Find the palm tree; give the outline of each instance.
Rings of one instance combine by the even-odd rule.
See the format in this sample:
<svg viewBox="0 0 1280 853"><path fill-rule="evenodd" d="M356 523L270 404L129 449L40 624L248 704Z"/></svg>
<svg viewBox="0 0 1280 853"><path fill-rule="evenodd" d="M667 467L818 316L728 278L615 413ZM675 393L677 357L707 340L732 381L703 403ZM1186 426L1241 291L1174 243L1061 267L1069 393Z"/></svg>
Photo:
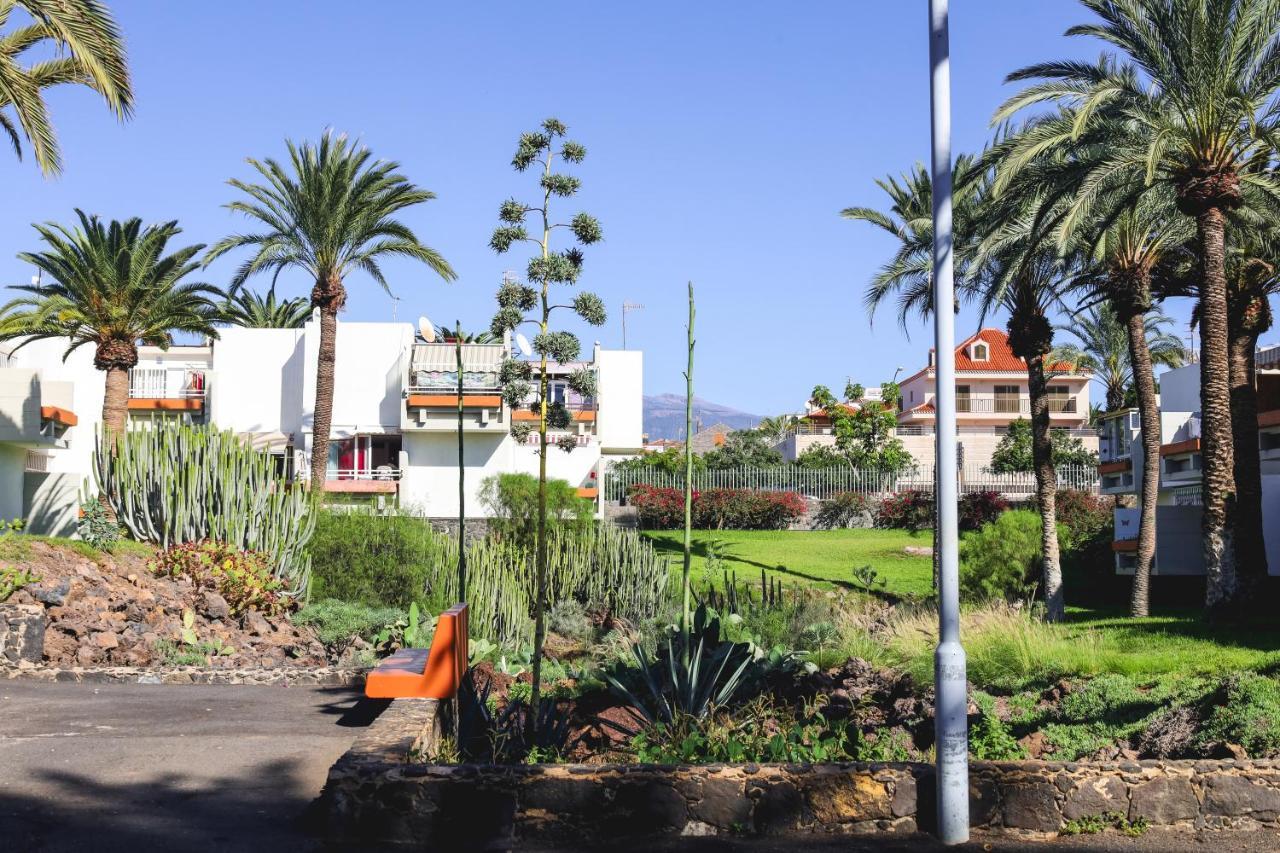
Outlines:
<svg viewBox="0 0 1280 853"><path fill-rule="evenodd" d="M872 319L877 308L892 292L898 295L899 320L904 330L913 312L923 320L932 315L933 240L931 175L923 164L917 163L911 171L898 176L889 176L875 182L889 198L890 205L887 211L857 205L840 211L843 218L871 223L893 237L898 245L893 257L883 265L873 278L864 298ZM956 159L953 169L953 230L959 243L972 230L979 184L976 158L962 153ZM963 279L964 259L957 252L956 259L958 279Z"/></svg>
<svg viewBox="0 0 1280 853"><path fill-rule="evenodd" d="M0 127L21 159L22 139L26 139L41 170L47 176L59 175L63 165L43 91L58 84L81 84L98 92L113 112L122 120L132 115L133 98L121 35L108 9L97 0L0 0L0 29L10 23L16 9L24 11L29 19L0 36ZM47 57L23 64L28 52Z"/></svg>
<svg viewBox="0 0 1280 853"><path fill-rule="evenodd" d="M253 248L253 255L238 268L231 285L233 293L252 275L266 271L276 277L287 268L303 270L313 283L309 304L321 313L310 472L313 489L323 488L327 466L333 403L337 318L347 299L344 280L352 271L362 270L390 293L379 262L389 256L401 256L421 261L446 281L457 277L441 254L423 244L410 228L395 218L401 210L434 199L434 194L416 186L398 172L398 163L373 159L367 147L354 145L344 136L326 132L319 144L286 142L290 159L286 167L273 159L247 161L266 181L259 185L234 179L228 182L246 196L226 206L257 221L264 229L256 233L228 236L211 247L204 261L206 266L226 253L244 247Z"/></svg>
<svg viewBox="0 0 1280 853"><path fill-rule="evenodd" d="M138 342L167 349L175 331L216 337L217 305L210 299L219 292L210 285L183 280L200 266L194 259L205 246L198 244L166 253L168 242L182 231L175 221L144 227L139 218L107 224L78 210L79 226L34 225L47 248L43 251L19 253L19 259L36 267L48 281L14 288L31 294L12 300L0 310L0 340L26 338L18 347L36 339L68 339L67 356L86 344L95 347L94 366L106 373L102 419L106 436L117 436L125 430L130 370L138 361Z"/></svg>
<svg viewBox="0 0 1280 853"><path fill-rule="evenodd" d="M1240 582L1246 600L1268 573L1263 533L1261 468L1259 455L1255 358L1258 338L1272 327L1270 297L1280 293L1280 246L1271 216L1246 208L1233 214L1226 264L1229 317L1230 386L1234 468L1237 498L1233 525ZM1165 271L1158 284L1163 295L1197 297L1201 283L1197 270L1187 264ZM1192 315L1193 325L1201 322L1198 309Z"/></svg>
<svg viewBox="0 0 1280 853"><path fill-rule="evenodd" d="M1259 165L1277 148L1276 94L1280 91L1280 8L1271 0L1080 0L1101 20L1068 29L1068 34L1100 38L1119 53L1092 64L1070 61L1040 63L1010 74L1009 81L1035 81L999 108L994 120L1003 121L1029 107L1053 102L1066 111L1030 122L1001 168L1002 176L1015 174L1025 163L1054 151L1074 154L1087 174L1065 220L1086 219L1100 191L1137 199L1161 185L1173 189L1178 210L1195 221L1200 269L1203 548L1207 575L1206 605L1215 611L1237 603L1238 587L1230 516L1235 495L1229 383L1229 341L1225 245L1226 217L1252 194L1280 195L1280 180Z"/></svg>
<svg viewBox="0 0 1280 853"><path fill-rule="evenodd" d="M300 297L278 301L273 287L265 297L247 289L242 289L233 295L225 294L220 304L221 321L231 325L249 328L273 328L296 329L305 325L312 311L307 299Z"/></svg>
<svg viewBox="0 0 1280 853"><path fill-rule="evenodd" d="M782 440L795 431L798 420L796 416L788 414L774 416L765 416L756 427L757 431L763 434L767 441L775 444Z"/></svg>
<svg viewBox="0 0 1280 853"><path fill-rule="evenodd" d="M1050 357L1053 361L1072 364L1075 369L1092 373L1103 383L1107 412L1123 409L1129 388L1136 387L1133 356L1130 351L1128 329L1111 302L1103 302L1072 315L1072 322L1055 327L1060 331L1075 336L1078 342L1055 347ZM1157 308L1153 308L1150 312L1137 318L1142 327L1138 339L1146 342L1149 364L1153 366L1179 367L1186 362L1186 350L1178 336L1162 331L1174 321Z"/></svg>

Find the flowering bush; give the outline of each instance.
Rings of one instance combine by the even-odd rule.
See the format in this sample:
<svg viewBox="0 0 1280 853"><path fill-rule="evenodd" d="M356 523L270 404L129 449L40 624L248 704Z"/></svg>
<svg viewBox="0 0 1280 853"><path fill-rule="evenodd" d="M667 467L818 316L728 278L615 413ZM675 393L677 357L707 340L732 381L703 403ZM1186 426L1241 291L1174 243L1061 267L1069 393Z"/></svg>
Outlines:
<svg viewBox="0 0 1280 853"><path fill-rule="evenodd" d="M1086 547L1091 540L1102 538L1109 544L1113 515L1110 501L1100 496L1077 490L1059 490L1056 495L1056 519L1061 530L1059 538L1064 549L1069 550Z"/></svg>
<svg viewBox="0 0 1280 853"><path fill-rule="evenodd" d="M995 520L998 516L1009 508L1008 502L997 491L980 491L964 494L958 504L958 526L961 531L974 531Z"/></svg>
<svg viewBox="0 0 1280 853"><path fill-rule="evenodd" d="M255 610L268 615L278 615L290 609L291 601L280 593L282 586L269 569L266 555L255 551L244 551L227 544L207 540L171 546L149 562L149 567L156 575L188 578L199 589L214 590L226 600L233 614L238 615L248 610Z"/></svg>
<svg viewBox="0 0 1280 853"><path fill-rule="evenodd" d="M876 527L887 528L899 528L913 531L933 527L933 496L929 492L917 490L907 490L884 498L876 509L875 516Z"/></svg>
<svg viewBox="0 0 1280 853"><path fill-rule="evenodd" d="M694 527L709 529L745 529L749 530L784 529L806 512L805 500L797 493L740 489L713 488L694 492L692 498L692 522ZM637 509L640 526L649 529L673 529L683 526L683 493L680 489L656 487L638 483L629 491L629 503Z"/></svg>

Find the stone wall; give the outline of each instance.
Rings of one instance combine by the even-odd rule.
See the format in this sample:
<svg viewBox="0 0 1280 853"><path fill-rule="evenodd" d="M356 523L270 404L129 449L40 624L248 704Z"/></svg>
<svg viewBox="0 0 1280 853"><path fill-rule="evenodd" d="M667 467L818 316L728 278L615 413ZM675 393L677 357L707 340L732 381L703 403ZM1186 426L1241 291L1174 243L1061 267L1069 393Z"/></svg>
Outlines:
<svg viewBox="0 0 1280 853"><path fill-rule="evenodd" d="M44 609L41 605L19 604L0 604L0 665L14 666L22 662L37 664L42 660L45 627L44 618Z"/></svg>
<svg viewBox="0 0 1280 853"><path fill-rule="evenodd" d="M129 666L103 667L56 667L20 662L18 666L0 665L0 680L23 680L49 682L95 683L262 685L308 685L359 688L364 685L366 670L337 667L309 667L243 668L180 666L137 667Z"/></svg>
<svg viewBox="0 0 1280 853"><path fill-rule="evenodd" d="M459 849L516 842L613 841L622 837L657 834L714 835L771 835L929 831L935 807L933 766L928 764L722 765L665 767L634 765L438 766L407 760L431 719L426 709L397 700L332 768L324 794L330 828L336 835L367 842ZM1155 825L1185 825L1205 829L1275 827L1280 819L1280 761L1152 761L1098 764L1032 762L974 763L971 768L971 825L994 830L1035 835L1057 832L1066 821L1113 811Z"/></svg>

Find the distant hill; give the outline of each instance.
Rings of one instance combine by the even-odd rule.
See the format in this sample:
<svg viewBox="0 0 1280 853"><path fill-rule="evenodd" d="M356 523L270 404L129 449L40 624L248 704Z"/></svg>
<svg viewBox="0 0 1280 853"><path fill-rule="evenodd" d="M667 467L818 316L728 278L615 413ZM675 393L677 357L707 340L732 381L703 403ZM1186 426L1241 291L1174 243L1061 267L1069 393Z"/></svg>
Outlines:
<svg viewBox="0 0 1280 853"><path fill-rule="evenodd" d="M685 428L685 399L683 395L671 394L661 394L653 396L643 396L643 414L644 430L650 440L661 439L683 439ZM737 429L752 428L760 422L761 416L748 413L723 405L694 397L694 419L696 432L700 421L703 428L720 422Z"/></svg>

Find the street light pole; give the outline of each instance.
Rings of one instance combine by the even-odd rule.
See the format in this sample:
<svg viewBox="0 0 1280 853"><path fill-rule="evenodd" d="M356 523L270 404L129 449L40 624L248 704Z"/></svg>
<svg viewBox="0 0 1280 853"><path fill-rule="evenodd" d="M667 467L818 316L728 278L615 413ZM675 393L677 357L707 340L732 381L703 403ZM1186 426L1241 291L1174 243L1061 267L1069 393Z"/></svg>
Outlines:
<svg viewBox="0 0 1280 853"><path fill-rule="evenodd" d="M954 371L954 299L952 207L952 166L950 144L950 98L948 0L929 0L930 30L933 240L934 275L933 284L936 366L936 487L937 527L934 541L939 555L939 642L935 654L935 712L938 838L945 844L960 844L969 839L967 713L967 666L959 631L955 376Z"/></svg>

